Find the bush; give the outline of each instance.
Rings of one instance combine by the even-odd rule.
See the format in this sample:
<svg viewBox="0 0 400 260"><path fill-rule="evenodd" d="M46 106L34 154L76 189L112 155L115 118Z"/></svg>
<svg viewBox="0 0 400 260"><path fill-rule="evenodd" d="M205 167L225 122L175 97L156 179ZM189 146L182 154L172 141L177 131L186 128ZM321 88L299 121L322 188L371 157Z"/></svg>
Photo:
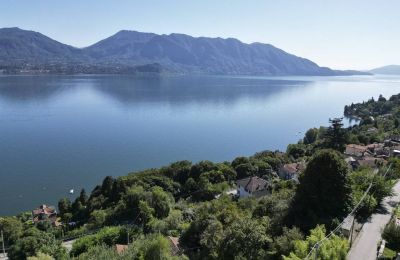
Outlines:
<svg viewBox="0 0 400 260"><path fill-rule="evenodd" d="M385 227L383 232L381 237L387 241L388 248L389 247L397 251L400 251L400 226L398 226L392 221Z"/></svg>

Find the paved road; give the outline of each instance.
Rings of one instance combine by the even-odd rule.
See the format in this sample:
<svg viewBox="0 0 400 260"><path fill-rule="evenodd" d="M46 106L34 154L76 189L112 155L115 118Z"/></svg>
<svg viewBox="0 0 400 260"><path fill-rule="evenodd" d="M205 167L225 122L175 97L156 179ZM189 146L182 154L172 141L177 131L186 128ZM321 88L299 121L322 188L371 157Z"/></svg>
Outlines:
<svg viewBox="0 0 400 260"><path fill-rule="evenodd" d="M394 209L395 204L400 202L400 180L394 187L395 196L385 198L382 204L384 210L381 212L372 215L369 222L365 223L358 237L354 243L347 257L350 260L375 260L377 255L377 244L381 237L381 232L386 224L389 222L392 213Z"/></svg>

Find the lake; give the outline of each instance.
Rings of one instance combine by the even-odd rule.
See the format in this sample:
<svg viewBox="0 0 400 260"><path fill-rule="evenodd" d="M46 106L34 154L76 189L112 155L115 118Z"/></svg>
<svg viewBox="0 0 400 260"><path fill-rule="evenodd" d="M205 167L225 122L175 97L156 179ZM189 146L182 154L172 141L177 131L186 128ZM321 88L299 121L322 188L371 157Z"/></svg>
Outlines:
<svg viewBox="0 0 400 260"><path fill-rule="evenodd" d="M69 196L68 191L74 188L77 194L81 188L86 188L88 192L107 175L118 176L137 170L165 165L178 160L190 160L194 162L205 159L215 161L231 160L237 156L250 155L263 150L285 150L287 145L298 141L307 129L328 124L329 118L342 116L344 105L365 100L382 94L386 97L400 92L400 77L388 76L314 77L244 77L180 76L172 77L92 76L0 76L0 215L9 215L29 210L43 203L55 205L61 197Z"/></svg>

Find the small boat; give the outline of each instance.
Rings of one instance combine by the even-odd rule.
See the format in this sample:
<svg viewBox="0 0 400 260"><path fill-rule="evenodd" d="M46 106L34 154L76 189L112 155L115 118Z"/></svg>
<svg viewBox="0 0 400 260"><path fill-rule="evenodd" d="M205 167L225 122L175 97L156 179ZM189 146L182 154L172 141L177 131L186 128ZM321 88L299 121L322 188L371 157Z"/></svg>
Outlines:
<svg viewBox="0 0 400 260"><path fill-rule="evenodd" d="M70 189L69 194L73 194L74 193L74 189Z"/></svg>

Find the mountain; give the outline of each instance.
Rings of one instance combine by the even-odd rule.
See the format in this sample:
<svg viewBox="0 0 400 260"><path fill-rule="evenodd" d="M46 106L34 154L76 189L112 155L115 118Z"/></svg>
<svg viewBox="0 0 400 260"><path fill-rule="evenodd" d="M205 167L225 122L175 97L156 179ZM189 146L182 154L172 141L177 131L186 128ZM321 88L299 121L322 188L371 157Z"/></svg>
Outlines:
<svg viewBox="0 0 400 260"><path fill-rule="evenodd" d="M134 31L121 31L112 36L85 48L77 48L63 44L37 32L27 31L16 28L5 28L0 30L0 69L12 67L16 71L21 68L42 71L66 73L119 73L142 72L148 69L152 72L189 73L236 75L342 75L363 74L356 71L338 71L319 66L310 60L290 54L269 44L256 43L248 44L232 38L224 39L220 38L194 37L182 34L159 35L152 33L145 33Z"/></svg>
<svg viewBox="0 0 400 260"><path fill-rule="evenodd" d="M377 74L397 75L400 75L400 65L387 65L389 66L385 66L373 69L369 71L370 73Z"/></svg>
<svg viewBox="0 0 400 260"><path fill-rule="evenodd" d="M53 62L61 62L82 60L83 54L82 50L56 41L40 33L31 31L22 30L18 28L4 28L0 30L0 65L30 63L41 64Z"/></svg>

